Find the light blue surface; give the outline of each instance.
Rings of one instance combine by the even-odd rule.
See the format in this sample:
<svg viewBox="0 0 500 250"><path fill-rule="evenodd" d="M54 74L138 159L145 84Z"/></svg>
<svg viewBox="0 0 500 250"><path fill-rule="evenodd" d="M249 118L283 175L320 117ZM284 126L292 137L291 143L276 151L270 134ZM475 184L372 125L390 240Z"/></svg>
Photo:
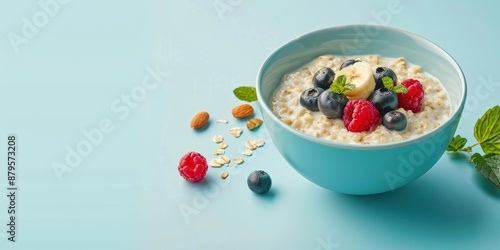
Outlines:
<svg viewBox="0 0 500 250"><path fill-rule="evenodd" d="M238 85L254 85L259 67L267 56L280 45L304 33L327 27L350 24L382 24L407 30L427 38L446 50L456 59L466 75L469 89L462 119L457 131L473 143L472 128L477 118L493 105L498 105L500 50L497 44L500 39L498 4L493 1L341 1L295 2L228 0L206 1L61 1L57 10L53 6L45 21L39 1L3 1L0 5L0 115L0 152L6 152L7 133L18 134L18 227L16 244L6 240L7 200L5 195L0 196L0 249L7 249L495 249L500 243L498 236L500 192L485 182L464 158L444 155L432 169L416 181L392 193L363 197L343 195L318 187L301 176L279 155L264 126L237 139L228 134L228 127L245 125L231 118L230 107L240 103L230 92ZM210 157L216 145L210 140L215 133L222 133L229 144L226 156L239 156L245 138L263 138L267 144L259 149L239 168L209 169L207 181L198 185L189 184L179 176L176 169L179 158L188 151L196 150ZM255 169L265 169L273 179L272 193L263 197L253 195L246 186L246 176ZM38 32L28 33L27 43L19 44L17 54L8 37L11 32L22 36L25 16L29 21L38 16ZM52 168L56 162L67 165L68 150L77 150L79 144L85 155L59 179ZM208 110L212 118L210 127L197 133L188 127L191 117L200 110ZM102 120L106 131L100 141L96 135L92 150L83 150L86 139L83 131L96 134ZM0 188L5 190L6 168L2 157L0 172ZM231 175L224 182L218 175L226 169ZM218 118L228 118L229 124L214 123ZM257 117L263 117L254 102Z"/></svg>

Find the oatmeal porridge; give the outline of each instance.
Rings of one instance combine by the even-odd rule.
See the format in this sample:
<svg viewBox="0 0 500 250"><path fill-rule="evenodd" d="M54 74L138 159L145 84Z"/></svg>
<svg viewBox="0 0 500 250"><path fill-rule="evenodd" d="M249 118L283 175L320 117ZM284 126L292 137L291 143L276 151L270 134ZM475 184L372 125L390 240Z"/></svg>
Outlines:
<svg viewBox="0 0 500 250"><path fill-rule="evenodd" d="M389 58L373 55L347 57L328 55L324 55L316 58L310 63L292 72L286 74L274 94L272 101L272 110L281 120L299 131L316 137L338 142L361 144L376 144L400 141L415 137L433 130L448 120L451 113L451 107L447 92L439 80L424 72L420 66L411 64L403 58ZM424 93L420 110L416 112L399 107L395 109L406 116L407 124L405 129L401 131L388 129L381 122L373 129L369 131L357 132L348 131L341 118L329 118L321 112L304 108L300 102L300 96L306 90L313 87L313 76L321 69L326 67L332 69L336 74L334 79L338 78L341 64L347 60L354 60L368 63L373 71L380 67L390 68L397 75L397 86L406 79L415 79L420 82ZM367 99L366 93L359 97L354 99ZM350 97L346 91L346 96Z"/></svg>

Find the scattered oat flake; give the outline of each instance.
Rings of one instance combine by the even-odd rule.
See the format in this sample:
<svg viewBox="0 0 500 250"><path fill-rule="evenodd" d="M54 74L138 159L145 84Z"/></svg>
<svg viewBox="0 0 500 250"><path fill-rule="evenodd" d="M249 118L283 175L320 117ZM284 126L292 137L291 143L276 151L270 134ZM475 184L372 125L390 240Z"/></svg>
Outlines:
<svg viewBox="0 0 500 250"><path fill-rule="evenodd" d="M221 155L225 154L225 150L223 149L217 149L213 151L214 155Z"/></svg>
<svg viewBox="0 0 500 250"><path fill-rule="evenodd" d="M225 165L225 161L220 157L218 158L216 158L217 164L218 162L221 166L224 165Z"/></svg>
<svg viewBox="0 0 500 250"><path fill-rule="evenodd" d="M256 148L256 146L252 140L247 140L245 143L245 145L248 149L253 150L257 149Z"/></svg>
<svg viewBox="0 0 500 250"><path fill-rule="evenodd" d="M218 158L214 159L213 158L210 162L210 166L213 167L214 167L218 168L222 166L224 164L221 164L218 160Z"/></svg>
<svg viewBox="0 0 500 250"><path fill-rule="evenodd" d="M220 120L216 120L216 122L226 124L228 123L228 120L224 119L218 119Z"/></svg>
<svg viewBox="0 0 500 250"><path fill-rule="evenodd" d="M220 149L226 149L228 146L227 142L222 142L220 145Z"/></svg>
<svg viewBox="0 0 500 250"><path fill-rule="evenodd" d="M242 154L248 156L250 156L254 153L250 150L248 149L244 149L246 150L243 150Z"/></svg>
<svg viewBox="0 0 500 250"><path fill-rule="evenodd" d="M229 164L231 161L229 157L225 156L221 156L219 157L222 161L223 162L225 163L223 164Z"/></svg>
<svg viewBox="0 0 500 250"><path fill-rule="evenodd" d="M227 171L226 173L225 171L221 173L221 177L222 179L226 179L228 176L229 175Z"/></svg>
<svg viewBox="0 0 500 250"><path fill-rule="evenodd" d="M243 130L242 131L241 127L234 127L229 129L230 134L232 134L235 138L239 138L240 137Z"/></svg>
<svg viewBox="0 0 500 250"><path fill-rule="evenodd" d="M239 165L243 163L245 161L241 158L237 157L235 158L233 158L233 163L236 163L234 164Z"/></svg>
<svg viewBox="0 0 500 250"><path fill-rule="evenodd" d="M265 141L261 139L256 139L258 140L254 140L253 143L255 146L260 147L264 146L265 145Z"/></svg>
<svg viewBox="0 0 500 250"><path fill-rule="evenodd" d="M215 136L214 134L213 141L217 143L221 143L224 139L221 135L217 134Z"/></svg>

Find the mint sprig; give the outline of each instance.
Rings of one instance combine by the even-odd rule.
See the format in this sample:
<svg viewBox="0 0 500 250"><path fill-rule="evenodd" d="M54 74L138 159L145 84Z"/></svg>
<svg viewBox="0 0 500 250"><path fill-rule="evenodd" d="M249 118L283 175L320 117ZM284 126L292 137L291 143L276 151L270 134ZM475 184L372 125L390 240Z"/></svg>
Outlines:
<svg viewBox="0 0 500 250"><path fill-rule="evenodd" d="M235 88L233 91L234 95L240 100L248 102L252 102L257 100L256 88L251 86L242 86Z"/></svg>
<svg viewBox="0 0 500 250"><path fill-rule="evenodd" d="M500 189L500 106L494 106L494 107L486 111L482 117L478 119L474 127L474 136L477 142L469 146L465 147L467 139L457 135L452 139L446 150L450 152L465 152L470 154L469 161L474 164L477 171L478 171L486 178ZM485 154L483 155L477 153L472 153L472 148L479 145L480 145Z"/></svg>
<svg viewBox="0 0 500 250"><path fill-rule="evenodd" d="M331 91L338 94L344 95L346 93L345 92L354 90L356 87L355 85L345 82L347 81L347 77L344 75L339 75L333 82L330 86L330 91Z"/></svg>
<svg viewBox="0 0 500 250"><path fill-rule="evenodd" d="M398 85L394 86L394 82L392 78L388 76L384 76L382 79L383 84L385 88L394 92L395 93L400 93L405 94L409 91L408 90L404 85Z"/></svg>

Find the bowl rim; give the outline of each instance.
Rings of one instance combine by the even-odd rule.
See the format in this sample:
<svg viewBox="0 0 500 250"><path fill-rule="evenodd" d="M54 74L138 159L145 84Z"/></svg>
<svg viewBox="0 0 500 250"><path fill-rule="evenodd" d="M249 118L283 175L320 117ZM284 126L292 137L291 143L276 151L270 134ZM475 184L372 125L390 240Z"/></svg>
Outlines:
<svg viewBox="0 0 500 250"><path fill-rule="evenodd" d="M402 29L388 26L364 24L351 24L345 25L333 26L314 30L298 36L291 40L280 46L267 56L259 68L256 81L256 89L258 100L261 110L269 115L280 127L297 136L309 141L327 146L346 149L363 150L379 150L400 147L416 143L429 138L438 133L457 119L460 119L461 113L464 107L467 93L467 86L465 77L463 71L457 62L448 52L438 45L431 41L419 35ZM401 33L411 37L416 38L436 48L445 55L448 62L454 67L460 78L461 86L463 90L458 107L453 109L449 119L434 129L421 135L402 141L378 144L356 144L333 141L308 135L293 128L285 123L274 114L268 104L263 100L262 89L261 85L264 69L273 57L287 46L300 40L305 37L329 30L333 31L343 29L365 28L366 27L375 27Z"/></svg>

